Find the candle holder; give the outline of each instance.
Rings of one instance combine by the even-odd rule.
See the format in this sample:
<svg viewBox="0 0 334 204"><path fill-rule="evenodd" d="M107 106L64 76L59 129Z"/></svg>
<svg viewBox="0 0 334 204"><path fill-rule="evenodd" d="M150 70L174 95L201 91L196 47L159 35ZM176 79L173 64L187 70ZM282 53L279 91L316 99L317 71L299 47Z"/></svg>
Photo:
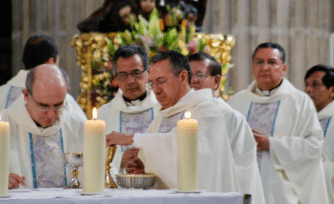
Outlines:
<svg viewBox="0 0 334 204"><path fill-rule="evenodd" d="M109 147L108 148L108 154L105 167L105 187L108 188L118 188L117 184L116 184L111 175L110 172L111 167L110 164L113 160L117 147L118 146L113 145Z"/></svg>
<svg viewBox="0 0 334 204"><path fill-rule="evenodd" d="M71 181L66 187L67 188L82 188L82 186L78 179L78 173L79 175L78 168L79 167L83 165L83 153L64 153L63 156L63 160L65 165L69 167L72 167L72 173L73 177Z"/></svg>

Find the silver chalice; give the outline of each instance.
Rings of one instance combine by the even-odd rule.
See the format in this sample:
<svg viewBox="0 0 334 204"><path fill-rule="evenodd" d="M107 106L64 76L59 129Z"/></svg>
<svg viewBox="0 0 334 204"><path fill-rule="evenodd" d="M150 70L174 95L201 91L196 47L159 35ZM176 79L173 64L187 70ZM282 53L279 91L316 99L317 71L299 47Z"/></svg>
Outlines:
<svg viewBox="0 0 334 204"><path fill-rule="evenodd" d="M71 181L65 188L82 188L82 186L79 181L78 178L78 173L79 175L78 168L79 167L83 165L83 153L64 153L63 156L63 160L65 165L69 167L72 167L72 173L73 177Z"/></svg>

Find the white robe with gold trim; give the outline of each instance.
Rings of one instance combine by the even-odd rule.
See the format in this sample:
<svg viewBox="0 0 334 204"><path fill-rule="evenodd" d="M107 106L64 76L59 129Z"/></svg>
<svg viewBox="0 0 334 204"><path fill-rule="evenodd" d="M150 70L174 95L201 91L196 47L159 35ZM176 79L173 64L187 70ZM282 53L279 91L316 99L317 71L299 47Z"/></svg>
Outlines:
<svg viewBox="0 0 334 204"><path fill-rule="evenodd" d="M252 103L265 104L275 103L279 101L280 105L276 114L273 136L269 136L270 144L270 152L263 152L260 169L265 197L268 204L275 203L296 203L300 202L304 204L309 203L328 203L328 198L324 175L323 163L321 159L323 140L321 127L317 119L314 105L311 99L304 93L296 89L288 80L284 79L282 83L275 93L269 97L262 97L253 93L255 81L245 90L236 93L229 103L232 107L240 112L248 119Z"/></svg>
<svg viewBox="0 0 334 204"><path fill-rule="evenodd" d="M10 167L9 172L17 174L25 177L26 187L29 188L33 188L33 181L32 168L29 133L33 134L33 140L35 141L37 137L44 138L57 134L58 136L61 128L64 148L64 153L83 152L83 126L84 120L80 120L65 110L60 115L60 119L52 126L45 129L37 126L30 116L25 106L23 96L21 96L7 109L3 110L1 113L2 118L1 119L10 123ZM69 183L72 178L71 168L66 166L66 172L67 182ZM81 167L79 170L79 176L83 176ZM63 164L60 164L61 168L63 168Z"/></svg>
<svg viewBox="0 0 334 204"><path fill-rule="evenodd" d="M225 122L226 114L220 111L213 105L213 99L211 90L206 89L192 92L187 94L173 106L164 110L160 111L156 118L152 122L146 134L142 134L142 148L139 154L144 163L146 172L151 172L157 174L158 178L157 188L177 188L177 148L176 139L177 137L175 125L169 133L159 133L160 126L163 118L172 116L184 111L190 111L192 115L191 118L198 120L198 163L199 189L217 192L240 192L240 189L237 172L227 134L232 130L228 123Z"/></svg>

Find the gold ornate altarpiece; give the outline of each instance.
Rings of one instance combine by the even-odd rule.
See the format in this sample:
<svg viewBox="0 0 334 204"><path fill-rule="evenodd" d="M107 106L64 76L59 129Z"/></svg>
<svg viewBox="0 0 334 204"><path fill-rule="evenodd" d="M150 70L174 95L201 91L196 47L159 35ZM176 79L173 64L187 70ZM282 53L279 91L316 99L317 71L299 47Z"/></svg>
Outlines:
<svg viewBox="0 0 334 204"><path fill-rule="evenodd" d="M116 50L121 44L121 39L118 33L85 33L80 35L75 35L72 39L72 45L76 50L78 63L83 71L82 74L80 86L81 88L81 93L77 100L79 104L86 114L88 118L91 118L91 112L92 106L89 93L91 89L92 85L93 73L92 62L98 62L103 63L101 60L103 57L104 61L109 61L108 51L108 47L106 41L107 37L111 40L114 45ZM231 50L235 43L235 39L232 35L213 34L209 34L197 33L195 37L202 40L208 44L209 50L208 52L212 55L215 56L218 61L223 64L229 63L231 58Z"/></svg>

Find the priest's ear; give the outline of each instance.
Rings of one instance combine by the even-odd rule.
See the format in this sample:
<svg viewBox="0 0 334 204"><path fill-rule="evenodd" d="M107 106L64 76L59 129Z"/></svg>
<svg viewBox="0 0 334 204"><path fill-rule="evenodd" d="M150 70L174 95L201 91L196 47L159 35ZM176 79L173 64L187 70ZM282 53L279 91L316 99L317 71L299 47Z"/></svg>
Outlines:
<svg viewBox="0 0 334 204"><path fill-rule="evenodd" d="M333 101L334 99L334 86L332 86L329 88L330 92L330 96L332 99Z"/></svg>
<svg viewBox="0 0 334 204"><path fill-rule="evenodd" d="M27 89L22 89L23 97L24 95L24 99L27 103L29 97L29 93Z"/></svg>
<svg viewBox="0 0 334 204"><path fill-rule="evenodd" d="M48 59L45 63L46 64L50 64L54 65L59 66L59 54L55 59L52 57Z"/></svg>
<svg viewBox="0 0 334 204"><path fill-rule="evenodd" d="M221 77L221 75L215 75L214 78L214 90L217 90L219 88Z"/></svg>
<svg viewBox="0 0 334 204"><path fill-rule="evenodd" d="M181 76L181 80L183 81L187 81L186 82L188 85L188 80L189 76L188 72L186 70L182 70L179 75Z"/></svg>

